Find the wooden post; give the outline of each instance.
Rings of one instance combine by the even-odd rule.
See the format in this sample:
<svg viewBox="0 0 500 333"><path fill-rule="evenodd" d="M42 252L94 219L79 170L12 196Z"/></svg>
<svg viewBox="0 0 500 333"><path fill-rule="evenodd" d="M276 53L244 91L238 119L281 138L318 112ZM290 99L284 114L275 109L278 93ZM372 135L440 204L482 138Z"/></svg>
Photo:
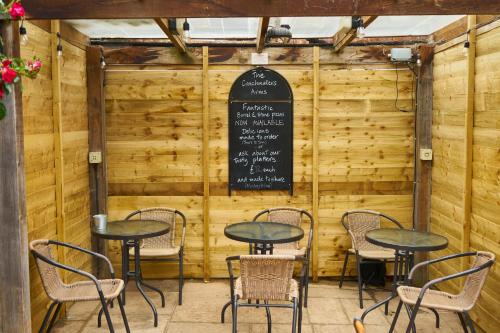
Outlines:
<svg viewBox="0 0 500 333"><path fill-rule="evenodd" d="M463 222L461 246L461 251L464 252L468 251L470 246L471 217L472 165L473 125L474 107L475 81L476 34L476 15L469 15L467 18L467 26L469 33L469 40L470 44L467 52L466 67L466 105L465 122L464 126L465 130L465 156L464 164L465 170L464 174L463 201ZM469 259L462 259L462 270L468 268Z"/></svg>
<svg viewBox="0 0 500 333"><path fill-rule="evenodd" d="M203 46L202 72L203 106L203 122L202 135L203 141L202 145L203 159L203 186L204 190L203 194L203 235L204 257L203 274L205 282L208 282L210 278L209 253L209 194L210 196L209 189L209 119L208 70L208 46Z"/></svg>
<svg viewBox="0 0 500 333"><path fill-rule="evenodd" d="M413 217L414 228L419 231L428 231L430 225L431 205L431 184L432 160L422 160L420 157L420 149L432 149L432 123L433 101L433 47L428 45L422 45L419 50L421 63L418 73L417 89L418 93L416 98L417 102L415 117L416 135L415 139L416 155L415 165L416 171L416 181L415 202L415 213ZM415 278L417 284L425 283L428 273L426 268L417 271ZM428 253L422 252L416 254L416 262L424 261L428 259Z"/></svg>
<svg viewBox="0 0 500 333"><path fill-rule="evenodd" d="M106 148L106 133L105 110L104 83L104 70L101 66L102 52L102 47L88 46L86 49L86 61L88 101L89 147L89 152L101 152L102 162L97 164L90 164L89 170L90 202L91 216L98 214L107 214L107 197ZM107 249L106 242L92 235L92 249L107 256ZM99 276L103 276L107 269L101 260L95 260L93 266L96 272ZM90 221L90 227L92 227L92 221Z"/></svg>
<svg viewBox="0 0 500 333"><path fill-rule="evenodd" d="M19 84L17 84L11 93L4 97L3 101L7 109L7 114L4 119L0 120L0 249L1 256L0 263L0 279L2 286L0 290L0 332L7 333L27 333L31 331L30 297L28 247L28 239L26 215L26 205L24 162L23 120L22 107L22 101ZM1 35L3 42L3 52L10 57L20 57L19 38L19 27L18 22L11 22L1 21Z"/></svg>
<svg viewBox="0 0 500 333"><path fill-rule="evenodd" d="M57 46L59 42L59 38L56 34L60 32L60 24L58 20L52 20L51 25L52 75L52 97L53 115L54 137L55 174L56 206L56 223L57 239L63 243L65 240L65 223L64 200L64 163L63 156L62 127L62 110L61 87L61 65L62 56L58 56ZM65 264L65 251L63 247L58 247L58 261ZM61 275L64 281L66 281L66 272L61 270Z"/></svg>
<svg viewBox="0 0 500 333"><path fill-rule="evenodd" d="M313 190L312 199L312 204L313 218L315 223L313 236L312 269L313 281L318 281L318 246L319 242L318 238L319 218L319 168L319 118L319 47L314 45L313 50L313 136L312 140L313 154L313 168L312 173L313 177L312 192Z"/></svg>
<svg viewBox="0 0 500 333"><path fill-rule="evenodd" d="M265 37L268 29L270 18L271 17L261 17L259 20L259 24L258 28L256 44L256 52L261 53L265 45Z"/></svg>

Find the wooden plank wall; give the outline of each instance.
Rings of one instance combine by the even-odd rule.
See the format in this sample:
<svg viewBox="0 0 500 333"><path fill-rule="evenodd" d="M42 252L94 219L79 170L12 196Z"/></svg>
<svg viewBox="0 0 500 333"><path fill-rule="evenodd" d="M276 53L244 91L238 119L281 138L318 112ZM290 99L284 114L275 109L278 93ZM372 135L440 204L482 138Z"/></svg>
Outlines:
<svg viewBox="0 0 500 333"><path fill-rule="evenodd" d="M174 49L149 47L108 47L104 49L107 66L105 84L110 218L122 218L135 209L150 206L169 206L185 211L188 221L186 248L186 274L193 277L203 277L203 229L202 110L203 88L202 48L191 49L186 56L179 56ZM319 234L318 275L323 276L339 275L348 238L339 222L341 214L347 209L364 208L379 210L394 216L407 225L411 225L413 165L413 113L395 110L396 76L398 81L399 108L411 109L412 73L403 67L396 70L388 61L382 48L353 48L336 54L327 48L319 51L319 187ZM227 120L227 101L230 88L235 79L246 70L251 69L250 58L254 48L209 47L208 77L209 117L209 167L210 194L207 207L209 216L209 277L227 277L226 256L248 251L246 245L227 239L223 234L224 227L231 223L250 219L261 209L276 206L296 206L312 211L313 189L312 163L313 111L313 48L271 48L263 50L269 54L269 67L278 71L290 82L294 96L294 196L272 191L254 192L235 191L229 198L227 189L228 163ZM177 269L167 264L143 264L146 277L177 276ZM110 252L115 265L119 267L119 245L111 243Z"/></svg>
<svg viewBox="0 0 500 333"><path fill-rule="evenodd" d="M57 229L56 196L55 140L52 97L51 37L50 32L32 24L25 22L29 35L28 44L21 47L21 54L23 58L29 59L36 55L41 58L43 65L39 77L35 80L23 80L23 102L26 188L27 204L28 234L29 240L38 239L61 239ZM64 41L61 72L63 169L65 182L63 188L65 220L65 241L90 249L88 168L87 157L88 153L87 96L86 92L85 51ZM32 317L32 328L37 331L49 303L44 291L35 264L30 256L30 274ZM66 255L67 264L90 271L90 261L88 256L74 255ZM67 276L71 280L75 277Z"/></svg>
<svg viewBox="0 0 500 333"><path fill-rule="evenodd" d="M466 58L463 52L463 41L452 47L439 49L434 62L434 102L433 135L434 158L432 184L431 230L446 235L450 242L449 248L434 256L456 252L460 252L462 239L469 239L468 249L490 251L500 256L499 236L500 194L498 190L500 182L500 101L499 79L500 75L500 29L497 22L477 30L477 38L475 68L475 77L471 84L475 87L474 100L472 156L472 183L470 233L466 238L462 233L465 217L463 198L464 192L465 120L467 80L466 75ZM495 265L483 289L478 303L472 312L473 320L487 332L496 332L500 326L500 278L498 270ZM455 272L461 267L459 261L448 264L440 264L430 269L431 278ZM443 289L456 292L460 287L462 281L453 281L442 285Z"/></svg>

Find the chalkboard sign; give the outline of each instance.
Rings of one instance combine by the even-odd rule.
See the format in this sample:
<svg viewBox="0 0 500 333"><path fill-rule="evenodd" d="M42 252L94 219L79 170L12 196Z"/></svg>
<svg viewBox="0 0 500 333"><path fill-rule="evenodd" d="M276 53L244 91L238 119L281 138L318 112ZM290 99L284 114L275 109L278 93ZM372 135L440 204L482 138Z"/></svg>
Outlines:
<svg viewBox="0 0 500 333"><path fill-rule="evenodd" d="M292 195L293 185L293 98L291 89L288 83L279 73L263 67L259 67L243 73L232 85L229 98L229 194L233 190L288 190Z"/></svg>

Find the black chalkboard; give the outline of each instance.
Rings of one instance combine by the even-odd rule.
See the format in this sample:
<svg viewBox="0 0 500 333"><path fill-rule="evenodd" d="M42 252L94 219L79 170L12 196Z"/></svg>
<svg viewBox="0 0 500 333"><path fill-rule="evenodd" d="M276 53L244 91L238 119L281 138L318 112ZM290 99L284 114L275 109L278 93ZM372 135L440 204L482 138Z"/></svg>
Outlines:
<svg viewBox="0 0 500 333"><path fill-rule="evenodd" d="M291 89L287 81L277 72L261 67L243 73L234 83L230 91L229 108L229 194L233 190L287 190L292 194L293 184L293 98Z"/></svg>

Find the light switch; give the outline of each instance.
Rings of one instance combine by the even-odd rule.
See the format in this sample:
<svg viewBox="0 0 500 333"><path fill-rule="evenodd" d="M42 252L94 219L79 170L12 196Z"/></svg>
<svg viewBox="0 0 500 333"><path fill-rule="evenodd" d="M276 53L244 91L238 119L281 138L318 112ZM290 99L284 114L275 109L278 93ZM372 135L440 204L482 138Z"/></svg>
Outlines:
<svg viewBox="0 0 500 333"><path fill-rule="evenodd" d="M92 164L98 164L102 162L102 155L100 151L95 151L97 152L89 152L89 163Z"/></svg>
<svg viewBox="0 0 500 333"><path fill-rule="evenodd" d="M433 153L432 149L423 148L421 149L420 150L420 160L431 161L433 158Z"/></svg>

